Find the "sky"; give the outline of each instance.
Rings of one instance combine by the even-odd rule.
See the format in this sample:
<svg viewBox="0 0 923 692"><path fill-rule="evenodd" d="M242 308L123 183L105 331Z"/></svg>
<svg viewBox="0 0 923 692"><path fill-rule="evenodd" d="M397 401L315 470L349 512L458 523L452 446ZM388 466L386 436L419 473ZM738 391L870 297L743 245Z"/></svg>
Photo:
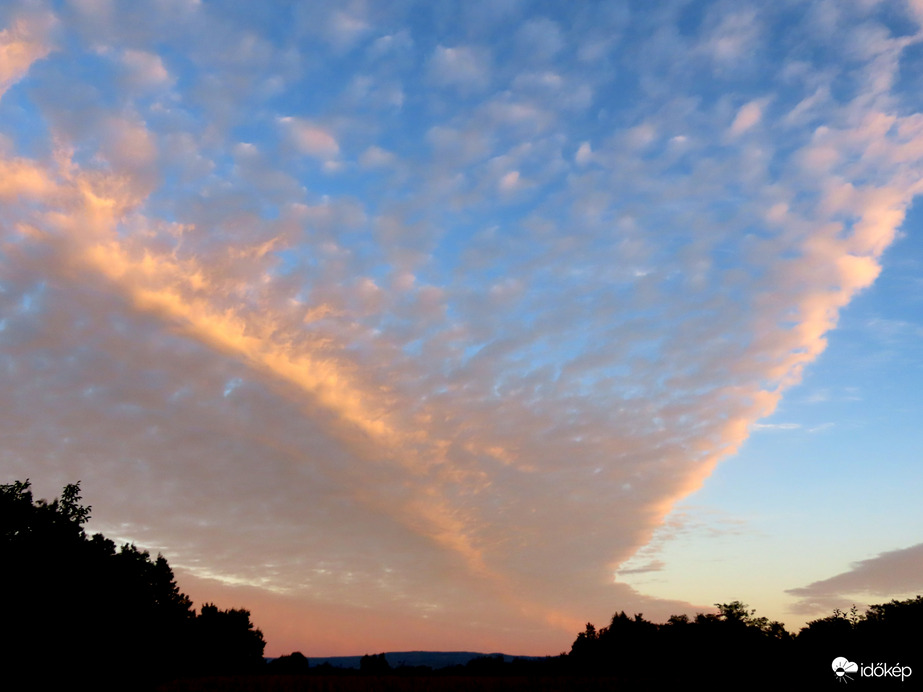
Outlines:
<svg viewBox="0 0 923 692"><path fill-rule="evenodd" d="M88 530L165 555L192 600L249 609L273 656L299 650L309 657L397 650L464 650L551 655L568 649L577 632L622 610L657 621L737 599L792 628L840 609L923 592L923 474L919 461L923 366L923 4L922 0L706 1L551 3L510 0L266 3L195 0L7 0L0 13L0 483L31 478L36 496L50 498L78 479L93 515Z"/></svg>

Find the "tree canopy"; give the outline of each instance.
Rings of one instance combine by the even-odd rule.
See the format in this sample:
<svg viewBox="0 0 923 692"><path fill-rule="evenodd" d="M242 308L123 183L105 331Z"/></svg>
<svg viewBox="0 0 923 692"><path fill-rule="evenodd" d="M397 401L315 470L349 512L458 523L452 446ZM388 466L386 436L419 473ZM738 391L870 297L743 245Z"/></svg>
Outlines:
<svg viewBox="0 0 923 692"><path fill-rule="evenodd" d="M923 596L911 599L873 605L862 615L855 606L847 613L837 610L830 616L809 622L797 635L788 632L782 623L760 617L740 601L715 604L717 613L698 613L693 619L684 614L671 616L666 623L656 624L644 619L642 613L631 616L617 611L608 626L597 629L591 622L575 639L568 657L571 671L616 677L635 681L684 682L693 671L695 676L713 686L734 688L744 679L785 687L793 680L822 684L835 680L830 666L835 657L848 655L862 661L907 661L916 659L915 649L923 621Z"/></svg>
<svg viewBox="0 0 923 692"><path fill-rule="evenodd" d="M59 682L85 679L98 687L137 689L159 680L183 674L243 672L261 666L265 643L261 631L253 627L247 610L221 610L208 603L197 616L191 600L179 588L167 560L126 543L117 549L115 543L100 534L88 536L84 529L92 508L82 505L79 483L65 486L58 500L33 499L29 480L0 486L0 596L4 615L0 627L6 646L3 655L33 677L40 688Z"/></svg>

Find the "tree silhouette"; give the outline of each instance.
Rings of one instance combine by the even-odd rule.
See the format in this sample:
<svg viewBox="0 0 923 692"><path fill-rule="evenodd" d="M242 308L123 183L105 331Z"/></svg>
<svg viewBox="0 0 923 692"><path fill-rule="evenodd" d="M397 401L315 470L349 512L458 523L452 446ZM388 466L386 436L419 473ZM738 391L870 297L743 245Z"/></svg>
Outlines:
<svg viewBox="0 0 923 692"><path fill-rule="evenodd" d="M260 669L264 663L263 655L265 644L262 632L254 627L250 620L250 611L243 609L220 610L213 604L204 604L199 615L194 621L195 654L195 669L198 674L234 674L254 672Z"/></svg>
<svg viewBox="0 0 923 692"><path fill-rule="evenodd" d="M265 643L261 632L253 627L248 610L219 611L214 605L206 605L197 618L190 599L180 591L167 560L160 554L153 560L149 553L127 543L119 548L99 533L89 538L83 529L92 508L81 505L80 483L66 485L59 500L33 500L30 481L0 485L0 634L6 643L2 650L4 662L34 674L36 687L47 688L81 681L91 683L94 689L141 689L159 680L194 672L238 672L260 666Z"/></svg>
<svg viewBox="0 0 923 692"><path fill-rule="evenodd" d="M718 613L698 614L692 620L686 615L673 615L664 625L647 621L640 613L629 617L624 611L615 613L609 625L597 631L591 623L577 637L568 656L574 672L611 676L639 684L656 679L661 684L685 682L691 672L714 685L727 685L755 675L767 675L765 662L789 655L792 639L782 624L759 616L739 601L716 605Z"/></svg>

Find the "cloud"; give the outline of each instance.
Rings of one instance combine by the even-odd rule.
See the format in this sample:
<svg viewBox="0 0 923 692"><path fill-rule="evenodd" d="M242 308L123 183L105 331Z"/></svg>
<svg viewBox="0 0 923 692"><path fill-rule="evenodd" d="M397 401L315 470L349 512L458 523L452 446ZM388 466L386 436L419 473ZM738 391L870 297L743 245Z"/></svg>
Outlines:
<svg viewBox="0 0 923 692"><path fill-rule="evenodd" d="M795 430L800 429L804 426L798 423L756 423L753 427L754 430L769 430L773 431L778 430Z"/></svg>
<svg viewBox="0 0 923 692"><path fill-rule="evenodd" d="M129 49L124 52L122 59L128 73L130 85L142 88L154 88L169 85L172 80L160 56L149 52Z"/></svg>
<svg viewBox="0 0 923 692"><path fill-rule="evenodd" d="M373 145L366 149L360 157L359 162L363 167L372 168L391 166L396 162L396 158L394 154L379 147Z"/></svg>
<svg viewBox="0 0 923 692"><path fill-rule="evenodd" d="M759 102L751 101L740 108L731 125L730 132L732 136L736 136L750 129L761 121L763 107Z"/></svg>
<svg viewBox="0 0 923 692"><path fill-rule="evenodd" d="M499 182L499 187L502 192L511 192L517 189L520 184L520 176L518 171L510 171L502 176Z"/></svg>
<svg viewBox="0 0 923 692"><path fill-rule="evenodd" d="M739 69L741 63L752 59L753 55L759 48L763 35L760 31L760 22L758 13L752 8L743 8L728 12L722 7L715 5L709 11L709 22L711 26L702 44L703 48L715 62L718 70L727 69L729 63L736 62Z"/></svg>
<svg viewBox="0 0 923 692"><path fill-rule="evenodd" d="M43 14L26 14L16 17L8 27L0 31L0 98L14 84L23 78L33 63L47 56L52 50L50 35L56 24L56 18L50 13Z"/></svg>
<svg viewBox="0 0 923 692"><path fill-rule="evenodd" d="M490 83L490 62L489 53L483 48L472 46L448 46L438 45L434 51L429 61L429 76L433 83L447 87L453 87L463 94L484 90Z"/></svg>
<svg viewBox="0 0 923 692"><path fill-rule="evenodd" d="M564 47L564 40L559 27L555 22L546 18L537 18L526 21L516 32L516 38L519 48L519 54L530 61L542 62L550 60Z"/></svg>
<svg viewBox="0 0 923 692"><path fill-rule="evenodd" d="M659 560L653 560L639 567L634 568L620 569L618 573L620 575L628 575L643 574L660 571L665 567L665 563Z"/></svg>
<svg viewBox="0 0 923 692"><path fill-rule="evenodd" d="M585 165L592 160L592 150L590 144L587 142L582 142L575 156L575 161L581 165Z"/></svg>
<svg viewBox="0 0 923 692"><path fill-rule="evenodd" d="M859 598L875 597L890 599L906 594L919 593L923 588L923 543L911 547L884 552L874 557L852 563L849 570L826 579L814 582L806 586L787 590L789 594L799 599L793 607L793 612L809 615L821 613L827 614L835 608L846 609Z"/></svg>
<svg viewBox="0 0 923 692"><path fill-rule="evenodd" d="M328 22L328 30L327 34L333 42L341 47L347 47L352 45L371 29L365 19L356 13L339 10L331 13Z"/></svg>
<svg viewBox="0 0 923 692"><path fill-rule="evenodd" d="M920 0L908 0L908 8L911 13L916 19L919 25L923 26L923 2Z"/></svg>
<svg viewBox="0 0 923 692"><path fill-rule="evenodd" d="M391 52L408 51L414 47L414 42L409 30L403 29L392 34L387 34L376 39L369 47L369 54L375 58L379 58Z"/></svg>
<svg viewBox="0 0 923 692"><path fill-rule="evenodd" d="M286 130L293 144L300 153L320 159L333 159L339 155L340 149L338 142L328 131L308 121L298 118L287 116L280 118L280 122Z"/></svg>

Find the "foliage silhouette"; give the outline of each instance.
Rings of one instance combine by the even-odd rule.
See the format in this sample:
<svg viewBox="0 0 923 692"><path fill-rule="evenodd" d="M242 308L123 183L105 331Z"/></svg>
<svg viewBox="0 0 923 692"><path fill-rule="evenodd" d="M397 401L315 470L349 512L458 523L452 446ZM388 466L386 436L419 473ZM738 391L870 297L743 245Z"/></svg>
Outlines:
<svg viewBox="0 0 923 692"><path fill-rule="evenodd" d="M642 680L681 684L692 676L718 688L735 688L745 679L748 687L788 687L795 679L808 685L835 682L829 663L838 656L850 656L861 661L898 663L919 660L918 645L923 619L923 596L911 599L872 605L862 616L855 606L847 613L837 610L830 616L809 622L797 635L790 634L782 624L757 615L740 601L716 604L718 613L671 616L665 624L650 623L637 614L632 618L621 612L614 615L610 625L598 630L590 623L577 636L567 657L571 674L610 676L640 685Z"/></svg>
<svg viewBox="0 0 923 692"><path fill-rule="evenodd" d="M242 671L261 665L264 642L261 632L253 628L247 611L219 611L213 606L206 606L198 617L189 598L180 591L167 560L160 554L153 560L149 553L127 543L117 550L114 542L97 533L89 538L83 528L90 516L91 507L81 505L80 483L66 485L59 500L33 500L30 481L0 485L0 595L2 606L3 659L31 675L37 688L48 688L77 681L91 682L95 689L140 689L160 680L183 674Z"/></svg>
<svg viewBox="0 0 923 692"><path fill-rule="evenodd" d="M196 656L196 667L199 672L209 674L234 674L258 672L264 664L263 653L266 645L261 631L255 628L251 622L249 611L242 609L219 610L214 604L204 604L199 615L193 623L193 632L197 643Z"/></svg>

